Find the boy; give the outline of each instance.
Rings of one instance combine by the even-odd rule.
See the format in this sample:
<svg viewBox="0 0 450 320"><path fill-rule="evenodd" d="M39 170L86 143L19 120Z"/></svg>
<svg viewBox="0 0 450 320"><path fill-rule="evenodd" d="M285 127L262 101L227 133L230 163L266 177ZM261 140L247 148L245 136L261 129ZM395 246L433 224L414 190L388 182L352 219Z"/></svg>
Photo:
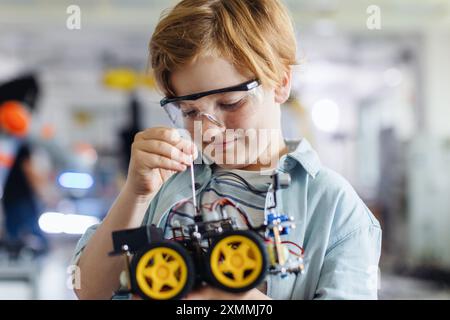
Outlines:
<svg viewBox="0 0 450 320"><path fill-rule="evenodd" d="M352 188L342 177L321 165L316 154L305 139L295 142L285 141L281 134L280 105L289 98L291 83L291 66L295 64L296 44L291 21L284 6L277 0L183 0L163 17L156 28L150 42L150 60L157 82L166 97L161 103L176 126L187 130L197 143L182 138L175 128L150 128L136 135L133 145L127 181L103 223L88 230L78 244L74 260L80 269L81 287L75 291L80 299L109 298L119 286L119 274L125 268L121 258L108 258L106 253L112 250L111 231L153 223L163 225L167 210L179 201L193 195L189 167L196 158L195 173L196 186L201 189L219 172L235 172L262 192L256 195L232 180L222 179L209 186L207 192L200 205L209 203L220 196L228 196L245 208L255 225L264 221L265 202L267 189L266 172L276 168L291 175L291 186L279 192L281 211L294 216L297 226L291 233L291 240L303 246L305 253L305 272L301 276L290 275L282 280L279 276L269 276L262 286L240 294L231 294L209 286L205 286L189 294L188 299L377 299L377 275L381 241L381 230L379 224Z"/></svg>

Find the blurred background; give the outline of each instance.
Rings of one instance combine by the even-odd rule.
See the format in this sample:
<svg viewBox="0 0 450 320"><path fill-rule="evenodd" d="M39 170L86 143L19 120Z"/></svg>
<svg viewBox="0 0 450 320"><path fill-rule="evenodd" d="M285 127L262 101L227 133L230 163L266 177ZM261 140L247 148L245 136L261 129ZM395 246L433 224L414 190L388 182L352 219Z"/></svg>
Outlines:
<svg viewBox="0 0 450 320"><path fill-rule="evenodd" d="M124 181L131 142L135 133L147 127L169 124L158 103L160 97L155 89L153 79L145 75L149 39L162 10L177 2L164 0L91 1L35 0L0 0L0 188L2 199L0 218L0 299L76 299L70 287L70 261L76 242L87 227L103 219ZM318 152L324 164L339 172L349 180L382 224L383 234L379 295L381 299L450 299L450 82L450 0L285 0L294 18L298 39L300 64L295 66L292 98L283 107L283 122L286 138L306 137Z"/></svg>

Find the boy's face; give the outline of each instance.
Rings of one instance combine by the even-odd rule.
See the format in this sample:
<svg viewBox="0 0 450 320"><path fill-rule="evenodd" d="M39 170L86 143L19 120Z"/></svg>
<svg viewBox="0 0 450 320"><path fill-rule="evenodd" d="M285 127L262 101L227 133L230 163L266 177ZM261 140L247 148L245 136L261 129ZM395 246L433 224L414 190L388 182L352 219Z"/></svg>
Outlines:
<svg viewBox="0 0 450 320"><path fill-rule="evenodd" d="M230 169L235 168L254 170L272 165L273 151L277 152L283 148L282 144L280 106L282 102L274 89L261 86L249 91L242 91L211 95L181 105L180 108L185 110L186 115L193 110L203 112L213 116L223 124L222 126L210 120L205 116L201 116L199 121L186 122L186 128L202 150L204 154L221 167ZM248 81L254 78L251 74L246 75L241 73L227 60L209 55L210 56L199 56L195 61L172 73L171 78L171 85L177 96L181 96L234 86Z"/></svg>

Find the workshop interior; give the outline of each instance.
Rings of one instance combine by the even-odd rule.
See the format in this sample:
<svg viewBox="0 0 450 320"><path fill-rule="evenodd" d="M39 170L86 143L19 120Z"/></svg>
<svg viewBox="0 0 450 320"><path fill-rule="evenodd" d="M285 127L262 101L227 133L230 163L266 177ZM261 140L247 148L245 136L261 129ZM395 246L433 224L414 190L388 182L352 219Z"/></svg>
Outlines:
<svg viewBox="0 0 450 320"><path fill-rule="evenodd" d="M0 299L67 300L78 299L74 293L71 261L77 242L89 227L102 221L125 182L133 138L138 131L155 126L170 126L170 122L160 104L162 97L148 68L148 42L163 10L177 3L172 0L82 1L28 0L0 0L0 192L2 205L0 209ZM409 299L450 299L450 291L450 27L450 0L316 0L284 0L293 18L298 46L299 65L294 66L291 95L281 109L283 136L289 139L306 138L318 153L322 163L346 178L380 223L384 233L378 276L378 298L384 300ZM277 238L290 227L289 217L273 212L269 222L271 256L279 254ZM146 237L144 229L114 234L115 254L127 254L131 247L122 245L125 237ZM34 199L38 205L32 208L25 200L16 205L13 218L4 219L20 190ZM10 240L5 232L19 233L22 225L29 226L26 236ZM284 177L273 176L274 186L283 187ZM270 224L279 221L284 227L270 229ZM292 250L300 257L302 248L294 245ZM302 271L300 258L292 270ZM253 246L252 238L236 233ZM193 238L199 229L192 229L190 234ZM284 267L276 272L287 272Z"/></svg>

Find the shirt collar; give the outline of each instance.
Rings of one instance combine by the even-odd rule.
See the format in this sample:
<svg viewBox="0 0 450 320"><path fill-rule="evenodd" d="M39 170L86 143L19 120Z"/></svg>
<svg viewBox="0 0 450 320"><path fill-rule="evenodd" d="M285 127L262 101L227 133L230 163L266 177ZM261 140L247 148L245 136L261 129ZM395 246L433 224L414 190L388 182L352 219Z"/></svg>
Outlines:
<svg viewBox="0 0 450 320"><path fill-rule="evenodd" d="M290 158L298 162L306 171L309 175L310 174L314 179L321 167L321 163L319 158L317 154L308 141L304 138L298 140L285 140L288 150L287 158ZM288 159L285 160L288 161Z"/></svg>

